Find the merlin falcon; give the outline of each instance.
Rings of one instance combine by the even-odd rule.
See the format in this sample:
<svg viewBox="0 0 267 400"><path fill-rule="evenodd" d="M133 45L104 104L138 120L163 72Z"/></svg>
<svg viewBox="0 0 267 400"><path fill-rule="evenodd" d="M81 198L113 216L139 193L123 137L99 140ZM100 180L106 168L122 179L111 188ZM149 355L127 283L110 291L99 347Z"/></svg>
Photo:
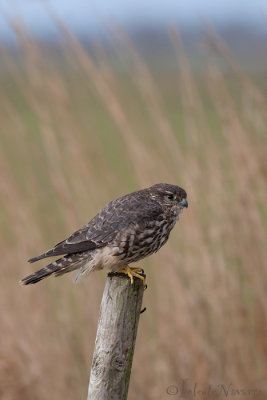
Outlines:
<svg viewBox="0 0 267 400"><path fill-rule="evenodd" d="M34 273L22 279L21 283L25 285L34 284L51 275L59 276L72 271L76 270L76 282L93 271L97 270L106 269L111 272L124 273L128 275L133 284L133 277L141 278L144 282L144 277L140 274L142 270L138 268L128 267L131 263L136 262L158 251L167 241L170 233L184 208L188 206L186 191L179 186L163 183L159 183L148 188L125 195L110 202L86 225L75 232L65 240L59 243L46 252L28 261L32 263L47 257L63 256Z"/></svg>

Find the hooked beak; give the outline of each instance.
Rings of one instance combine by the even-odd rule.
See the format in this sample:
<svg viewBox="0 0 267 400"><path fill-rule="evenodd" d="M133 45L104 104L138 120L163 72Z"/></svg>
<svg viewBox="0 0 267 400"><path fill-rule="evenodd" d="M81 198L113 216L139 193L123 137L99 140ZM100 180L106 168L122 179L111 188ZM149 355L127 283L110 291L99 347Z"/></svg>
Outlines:
<svg viewBox="0 0 267 400"><path fill-rule="evenodd" d="M188 208L188 203L186 199L184 199L177 204L182 205L180 206L184 207Z"/></svg>

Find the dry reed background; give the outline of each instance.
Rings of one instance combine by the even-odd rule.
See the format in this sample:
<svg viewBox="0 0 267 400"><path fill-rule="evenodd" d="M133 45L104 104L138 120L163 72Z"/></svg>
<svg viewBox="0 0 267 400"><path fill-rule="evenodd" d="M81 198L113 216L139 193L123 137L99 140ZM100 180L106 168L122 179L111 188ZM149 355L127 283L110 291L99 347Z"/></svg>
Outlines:
<svg viewBox="0 0 267 400"><path fill-rule="evenodd" d="M0 106L1 254L0 398L4 400L85 399L97 324L98 313L105 277L104 273L95 274L76 287L69 276L47 280L33 287L20 287L17 281L37 267L27 264L26 260L48 248L88 221L106 202L117 196L161 181L179 184L188 191L189 208L182 216L167 245L156 255L141 263L147 272L149 288L145 294L144 304L149 309L141 316L129 394L129 399L149 400L170 398L165 389L171 385L181 386L181 379L188 379L188 390L197 382L199 390L219 384L246 389L251 388L266 391L256 395L239 395L234 398L267 399L267 349L266 192L267 163L266 158L267 97L263 87L244 73L221 38L209 26L209 41L220 59L207 54L205 69L200 77L193 72L182 42L175 28L170 30L170 39L177 62L169 72L160 71L145 62L126 35L117 29L110 32L110 39L116 62L111 61L104 47L99 42L88 52L76 37L57 20L64 41L56 49L33 38L19 22L12 23L19 43L16 51L0 46ZM183 398L191 399L190 393Z"/></svg>

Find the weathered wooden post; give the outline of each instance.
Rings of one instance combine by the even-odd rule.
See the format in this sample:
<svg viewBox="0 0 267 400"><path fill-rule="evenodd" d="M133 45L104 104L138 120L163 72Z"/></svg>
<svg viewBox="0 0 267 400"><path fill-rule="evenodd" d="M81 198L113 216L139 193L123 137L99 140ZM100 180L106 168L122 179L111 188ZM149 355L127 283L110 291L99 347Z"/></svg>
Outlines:
<svg viewBox="0 0 267 400"><path fill-rule="evenodd" d="M135 278L132 286L129 279L125 274L113 274L108 274L101 304L95 347L93 358L87 400L123 400L127 399L130 376L135 344L144 288L143 282L139 279Z"/></svg>

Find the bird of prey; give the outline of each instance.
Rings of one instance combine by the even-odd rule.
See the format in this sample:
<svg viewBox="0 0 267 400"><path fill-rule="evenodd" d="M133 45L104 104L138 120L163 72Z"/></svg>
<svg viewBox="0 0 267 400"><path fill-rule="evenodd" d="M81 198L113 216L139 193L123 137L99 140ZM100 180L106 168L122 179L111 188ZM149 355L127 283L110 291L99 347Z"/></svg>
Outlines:
<svg viewBox="0 0 267 400"><path fill-rule="evenodd" d="M34 273L22 279L21 283L25 285L36 283L51 275L59 276L68 272L77 270L75 281L95 270L107 269L111 272L118 272L127 274L133 283L133 276L144 280L140 268L130 268L129 264L136 262L158 251L167 241L170 233L184 207L188 207L187 196L185 190L178 186L164 183L159 183L148 188L125 195L110 202L86 225L75 232L65 240L59 243L46 252L29 260L30 263L49 257L58 256L63 256Z"/></svg>

